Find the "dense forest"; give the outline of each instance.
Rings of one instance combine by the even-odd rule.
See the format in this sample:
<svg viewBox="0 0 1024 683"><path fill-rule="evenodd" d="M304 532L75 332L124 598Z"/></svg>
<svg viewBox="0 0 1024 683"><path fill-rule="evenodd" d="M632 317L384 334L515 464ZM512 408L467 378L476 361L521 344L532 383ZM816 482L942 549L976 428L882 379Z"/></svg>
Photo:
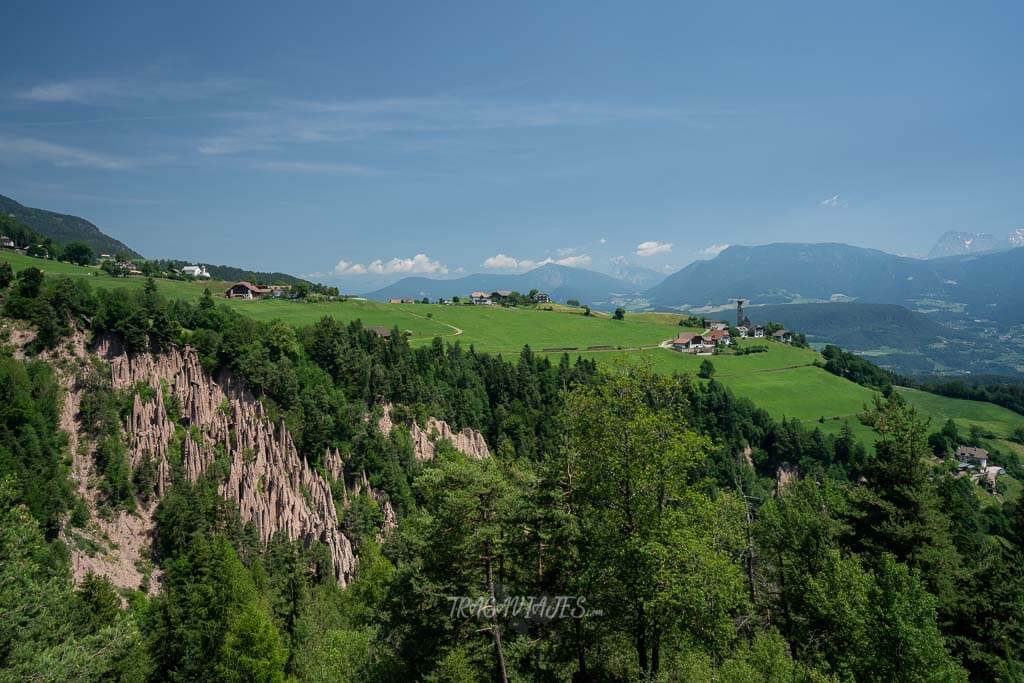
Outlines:
<svg viewBox="0 0 1024 683"><path fill-rule="evenodd" d="M973 483L934 458L937 433L948 444L972 438L932 429L894 392L865 407L861 420L876 431L874 448L865 448L848 429L835 437L794 421L776 420L712 379L658 375L640 364L601 370L592 362L549 361L526 348L512 360L441 342L413 348L397 330L388 337L328 317L305 329L247 319L207 296L196 302L164 301L151 283L143 291L93 290L84 279L45 279L32 268L3 283L3 317L36 331L22 359L6 344L0 373L0 680L449 681L673 681L1022 680L1024 669L1024 505L982 502ZM73 584L65 542L98 511L84 507L69 476L66 438L60 430L59 348L75 333L115 335L132 354L191 344L210 373L231 373L287 424L300 453L317 469L328 446L346 453L346 472L362 472L394 504L399 526L383 537L376 507L352 505L340 521L359 557L355 580L342 589L336 582L323 547L275 537L266 544L219 493L216 467L192 484L177 473L157 507L151 562L163 571L158 594L119 589L95 575ZM129 397L98 380L79 416L94 436L104 509L130 509L153 494L152 473L126 463L121 432ZM407 437L382 435L364 416L385 400L419 423L429 416L481 431L494 455L476 460L443 446L432 461L414 461ZM867 384L871 375L839 353L835 370Z"/></svg>

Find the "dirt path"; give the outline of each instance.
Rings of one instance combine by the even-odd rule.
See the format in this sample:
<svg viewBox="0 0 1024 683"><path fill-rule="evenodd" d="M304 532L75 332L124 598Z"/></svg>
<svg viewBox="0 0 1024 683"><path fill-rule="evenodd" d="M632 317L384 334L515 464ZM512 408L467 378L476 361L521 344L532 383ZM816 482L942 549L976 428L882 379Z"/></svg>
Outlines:
<svg viewBox="0 0 1024 683"><path fill-rule="evenodd" d="M411 316L444 325L454 331L451 335L442 335L446 337L462 335L464 330L448 323L415 313L406 309L399 309Z"/></svg>

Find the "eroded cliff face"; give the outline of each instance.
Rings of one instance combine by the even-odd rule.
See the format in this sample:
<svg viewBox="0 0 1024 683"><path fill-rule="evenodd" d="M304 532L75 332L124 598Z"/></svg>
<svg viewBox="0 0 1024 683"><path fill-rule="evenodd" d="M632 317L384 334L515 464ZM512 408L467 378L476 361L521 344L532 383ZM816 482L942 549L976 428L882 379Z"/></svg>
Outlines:
<svg viewBox="0 0 1024 683"><path fill-rule="evenodd" d="M192 349L172 349L159 355L139 354L130 356L106 341L96 351L110 363L113 389L126 390L141 384L154 388L155 398L147 404L136 394L127 426L133 468L147 453L157 464L157 496L162 496L170 482L169 444L176 431L164 405L163 390L179 405L182 421L186 426L181 444L181 466L186 477L193 483L213 465L219 454L227 466L227 476L219 483L219 494L237 503L242 522L252 522L264 543L280 531L291 540L320 541L329 549L336 578L344 585L351 579L356 565L351 543L341 532L329 482L317 472L298 453L285 424L274 425L265 413L262 404L228 381L216 382L205 373Z"/></svg>
<svg viewBox="0 0 1024 683"><path fill-rule="evenodd" d="M405 423L412 439L415 457L420 461L433 459L436 452L436 443L443 440L449 441L456 449L471 457L478 458L490 457L490 452L482 433L467 427L455 433L446 422L431 417L426 420L425 428L421 428L415 421ZM390 404L383 404L383 415L378 421L378 429L388 436L395 425Z"/></svg>
<svg viewBox="0 0 1024 683"><path fill-rule="evenodd" d="M90 354L82 338L62 353L61 361L70 368L85 368L98 356L108 364L112 389L134 392L131 411L123 424L133 472L147 458L155 465L155 494L149 502L137 501L137 510L100 515L92 444L84 437L78 414L83 388L80 372L65 372L68 391L61 425L68 432L73 460L72 474L93 514L88 527L66 535L76 581L89 572L108 577L116 586L136 588L147 583L151 594L159 590L160 572L148 560L155 532L153 513L172 483L172 459L180 462L180 474L193 483L216 466L219 494L238 505L241 521L253 524L264 543L279 532L308 544L318 540L328 548L337 581L345 586L354 575L356 563L352 545L340 526L331 484L341 481L341 506L346 509L352 496L366 494L376 500L384 516L379 538L384 539L397 525L397 516L386 495L371 486L365 472L346 474L343 454L335 448L323 454L323 476L299 454L285 425L273 423L260 403L228 375L212 378L202 368L194 351L187 347L158 354L126 354L114 338L101 338ZM481 434L468 428L454 433L445 422L431 418L423 430L414 423L408 424L417 460L433 459L439 439L450 440L456 448L475 458L488 457L489 449ZM390 404L376 426L386 435L395 427Z"/></svg>

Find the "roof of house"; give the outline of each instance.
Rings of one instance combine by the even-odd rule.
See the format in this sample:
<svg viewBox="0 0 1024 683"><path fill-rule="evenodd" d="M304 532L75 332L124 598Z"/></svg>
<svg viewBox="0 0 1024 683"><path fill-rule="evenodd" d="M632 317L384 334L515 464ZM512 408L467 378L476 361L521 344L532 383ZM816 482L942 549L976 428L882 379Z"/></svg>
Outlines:
<svg viewBox="0 0 1024 683"><path fill-rule="evenodd" d="M509 290L499 290L493 293L497 294L499 296L503 297L507 297L511 295L513 291Z"/></svg>
<svg viewBox="0 0 1024 683"><path fill-rule="evenodd" d="M713 330L708 332L703 335L706 338L715 341L717 341L731 336L727 330Z"/></svg>
<svg viewBox="0 0 1024 683"><path fill-rule="evenodd" d="M240 281L231 286L231 289L233 289L240 286L245 288L256 293L268 293L271 291L270 288L260 287L262 286L255 285L247 281Z"/></svg>
<svg viewBox="0 0 1024 683"><path fill-rule="evenodd" d="M703 339L703 335L692 333L680 333L677 338L673 340L672 344L685 344L690 342L696 339Z"/></svg>
<svg viewBox="0 0 1024 683"><path fill-rule="evenodd" d="M956 451L956 457L967 457L975 459L987 459L989 455L988 451L982 448L965 446L959 446Z"/></svg>
<svg viewBox="0 0 1024 683"><path fill-rule="evenodd" d="M475 291L471 293L471 297L476 298L487 298L491 295L487 292Z"/></svg>
<svg viewBox="0 0 1024 683"><path fill-rule="evenodd" d="M772 334L772 336L776 337L780 337L791 334L789 331L784 329L780 329Z"/></svg>
<svg viewBox="0 0 1024 683"><path fill-rule="evenodd" d="M385 338L389 338L391 335L391 331L387 327L381 326L372 326L367 328L381 337Z"/></svg>

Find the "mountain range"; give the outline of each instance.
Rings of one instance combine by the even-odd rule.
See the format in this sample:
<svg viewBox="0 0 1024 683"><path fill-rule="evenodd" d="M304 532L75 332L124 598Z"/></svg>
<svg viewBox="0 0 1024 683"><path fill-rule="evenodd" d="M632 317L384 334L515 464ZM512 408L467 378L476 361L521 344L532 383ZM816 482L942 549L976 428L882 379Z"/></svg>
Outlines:
<svg viewBox="0 0 1024 683"><path fill-rule="evenodd" d="M993 251L1009 249L1024 246L1024 228L1019 228L1004 238L1000 239L989 233L975 233L956 231L948 231L941 236L929 253L928 258L940 258L948 256L983 253Z"/></svg>
<svg viewBox="0 0 1024 683"><path fill-rule="evenodd" d="M379 300L408 297L419 299L425 297L432 299L465 296L474 291L492 292L502 290L508 290L526 293L533 289L545 292L555 300L562 302L572 299L591 305L610 305L621 299L635 296L639 289L635 284L598 272L553 264L547 264L521 274L475 274L453 279L440 280L423 277L408 277L385 287L365 294L367 298Z"/></svg>
<svg viewBox="0 0 1024 683"><path fill-rule="evenodd" d="M1024 304L1018 294L1024 281L1024 248L1010 250L926 260L897 256L876 250L835 243L815 244L779 243L753 247L731 246L713 259L690 264L642 294L656 307L679 310L695 310L727 305L731 299L742 297L754 304L778 304L850 301L898 304L921 312L948 311L1007 324L1024 323Z"/></svg>
<svg viewBox="0 0 1024 683"><path fill-rule="evenodd" d="M44 236L52 239L57 243L65 245L71 242L82 242L88 245L96 254L126 252L131 258L140 258L139 254L120 241L102 232L96 225L85 219L71 215L58 213L42 209L27 207L8 197L0 195L0 214L8 215Z"/></svg>

